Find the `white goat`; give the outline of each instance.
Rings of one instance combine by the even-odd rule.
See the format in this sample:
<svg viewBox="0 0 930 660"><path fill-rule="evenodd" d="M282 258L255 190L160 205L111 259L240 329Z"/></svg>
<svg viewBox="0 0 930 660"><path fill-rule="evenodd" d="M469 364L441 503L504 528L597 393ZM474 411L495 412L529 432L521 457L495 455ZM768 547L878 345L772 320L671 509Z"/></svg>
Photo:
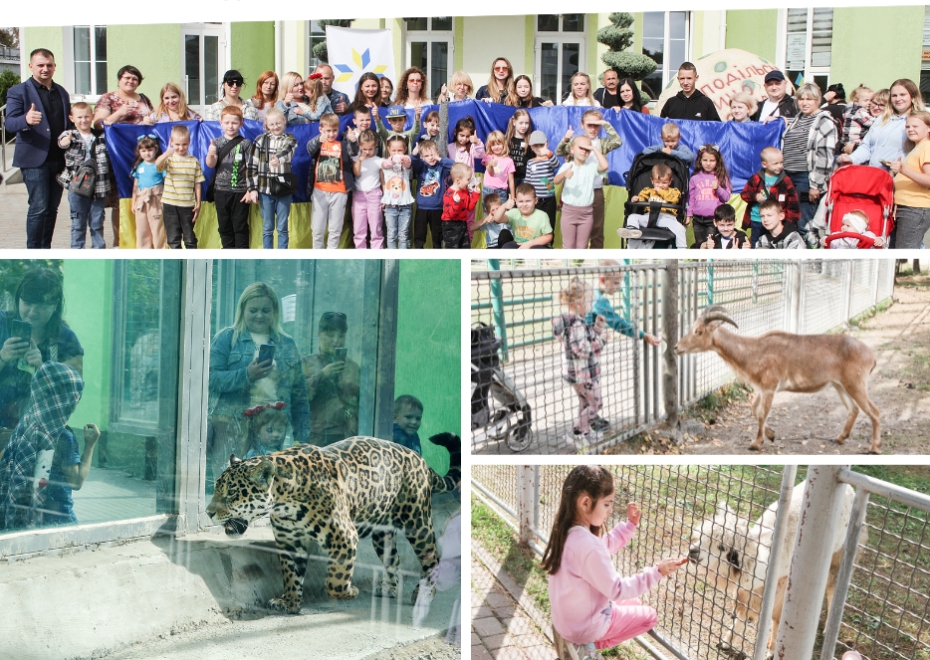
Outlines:
<svg viewBox="0 0 930 660"><path fill-rule="evenodd" d="M777 499L751 527L749 520L741 517L724 502L719 503L716 517L705 521L692 532L689 559L706 567L709 576L713 576L715 589L726 592L736 603L733 627L725 632L718 648L732 655L745 657L745 653L736 648L745 638L746 623L756 620L760 611L771 552L778 506ZM807 481L793 489L786 531L777 568L778 579L768 646L769 654L773 652L786 591L788 574ZM833 536L824 540L832 544L833 554L826 590L829 614L854 499L854 489L846 485L844 493L844 508L833 529Z"/></svg>
<svg viewBox="0 0 930 660"><path fill-rule="evenodd" d="M679 340L675 348L677 354L715 351L735 372L740 380L753 387L752 410L758 421L758 433L750 448L760 451L766 437L772 441L776 434L766 424L775 392L779 390L806 393L816 392L831 384L849 413L843 430L835 441L842 445L849 436L861 408L872 421L872 440L869 453L881 454L880 412L868 396L868 378L876 363L875 354L862 342L847 335L799 335L773 330L757 337L742 336L722 327L723 322L738 327L722 306L714 305L705 309L686 335Z"/></svg>

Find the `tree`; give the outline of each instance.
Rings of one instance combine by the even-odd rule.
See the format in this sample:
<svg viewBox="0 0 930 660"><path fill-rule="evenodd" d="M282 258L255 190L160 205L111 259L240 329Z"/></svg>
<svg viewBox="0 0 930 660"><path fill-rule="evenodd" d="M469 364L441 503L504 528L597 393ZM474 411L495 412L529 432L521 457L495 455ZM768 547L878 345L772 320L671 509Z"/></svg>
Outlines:
<svg viewBox="0 0 930 660"><path fill-rule="evenodd" d="M19 28L13 27L0 27L0 47L19 48Z"/></svg>
<svg viewBox="0 0 930 660"><path fill-rule="evenodd" d="M19 75L10 70L5 70L0 73L0 106L5 105L6 101L7 91L12 87L20 83L21 81Z"/></svg>
<svg viewBox="0 0 930 660"><path fill-rule="evenodd" d="M316 21L325 32L325 26L330 25L338 27L350 27L352 22L354 19L325 19ZM319 59L321 62L328 63L328 52L326 40L325 40L313 46L313 56Z"/></svg>
<svg viewBox="0 0 930 660"><path fill-rule="evenodd" d="M633 43L633 31L630 27L634 21L633 15L629 13L615 13L608 14L611 24L600 29L597 34L597 41L608 46L609 50L602 56L602 60L607 66L615 71L621 79L628 78L639 81L653 73L657 67L657 63L646 55L636 53L629 50Z"/></svg>

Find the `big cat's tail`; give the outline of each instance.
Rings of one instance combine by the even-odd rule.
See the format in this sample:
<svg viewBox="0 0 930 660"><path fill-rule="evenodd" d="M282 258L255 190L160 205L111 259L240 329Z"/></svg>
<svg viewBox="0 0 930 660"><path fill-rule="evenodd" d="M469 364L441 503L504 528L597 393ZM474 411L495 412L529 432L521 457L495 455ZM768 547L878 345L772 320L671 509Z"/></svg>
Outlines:
<svg viewBox="0 0 930 660"><path fill-rule="evenodd" d="M431 485L433 492L437 493L446 492L451 492L455 488L457 483L461 480L461 442L460 437L452 433L440 433L429 438L430 442L443 447L449 451L450 457L450 467L446 475L443 477L434 472Z"/></svg>

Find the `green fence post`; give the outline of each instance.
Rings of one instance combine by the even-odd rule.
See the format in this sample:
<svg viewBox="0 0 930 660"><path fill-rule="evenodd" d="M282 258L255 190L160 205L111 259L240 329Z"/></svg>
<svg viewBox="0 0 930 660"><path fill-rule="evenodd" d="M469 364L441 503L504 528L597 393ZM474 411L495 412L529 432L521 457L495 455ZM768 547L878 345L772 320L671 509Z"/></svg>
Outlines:
<svg viewBox="0 0 930 660"><path fill-rule="evenodd" d="M491 300L493 315L493 320L496 332L501 342L501 356L504 361L508 361L508 352L506 326L502 288L502 281L499 279L490 279ZM490 271L500 271L500 263L499 259L489 259L488 263Z"/></svg>
<svg viewBox="0 0 930 660"><path fill-rule="evenodd" d="M708 260L707 283L707 305L708 307L714 304L714 266L712 260Z"/></svg>
<svg viewBox="0 0 930 660"><path fill-rule="evenodd" d="M626 320L630 321L632 317L631 277L632 271L626 270L624 274L622 297L623 315ZM632 260L628 259L623 259L621 263L625 266L629 266Z"/></svg>

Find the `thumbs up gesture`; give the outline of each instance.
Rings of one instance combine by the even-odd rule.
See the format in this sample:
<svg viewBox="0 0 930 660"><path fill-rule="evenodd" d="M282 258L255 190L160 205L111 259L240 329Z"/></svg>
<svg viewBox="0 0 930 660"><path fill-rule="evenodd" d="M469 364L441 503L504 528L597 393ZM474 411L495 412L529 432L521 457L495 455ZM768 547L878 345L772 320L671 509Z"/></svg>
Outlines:
<svg viewBox="0 0 930 660"><path fill-rule="evenodd" d="M33 126L38 125L41 121L43 116L41 112L37 110L35 104L31 104L30 110L26 114L26 124Z"/></svg>

